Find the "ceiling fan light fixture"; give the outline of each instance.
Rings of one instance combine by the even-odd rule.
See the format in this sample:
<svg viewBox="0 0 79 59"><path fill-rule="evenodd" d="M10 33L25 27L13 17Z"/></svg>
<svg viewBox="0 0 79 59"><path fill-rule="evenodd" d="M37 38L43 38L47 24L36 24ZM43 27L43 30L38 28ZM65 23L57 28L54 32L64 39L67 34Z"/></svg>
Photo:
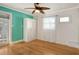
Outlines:
<svg viewBox="0 0 79 59"><path fill-rule="evenodd" d="M38 10L36 10L35 13L40 13L40 11Z"/></svg>

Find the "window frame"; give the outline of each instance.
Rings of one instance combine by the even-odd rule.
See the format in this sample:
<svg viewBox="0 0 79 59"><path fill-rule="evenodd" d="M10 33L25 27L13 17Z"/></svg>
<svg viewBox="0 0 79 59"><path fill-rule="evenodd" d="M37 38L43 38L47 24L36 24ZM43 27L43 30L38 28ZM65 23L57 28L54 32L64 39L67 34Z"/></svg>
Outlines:
<svg viewBox="0 0 79 59"><path fill-rule="evenodd" d="M56 28L56 16L47 16L48 17L43 17L43 19L42 24L43 24L42 28L45 30L55 30ZM52 27L49 28L45 28L44 26L46 23L44 22L44 18L51 18L49 17L53 18L54 17L55 21L54 23L50 22L47 23L47 24L51 25L52 23L54 25L54 29L53 27L51 28ZM50 24L50 23L51 23L51 24Z"/></svg>

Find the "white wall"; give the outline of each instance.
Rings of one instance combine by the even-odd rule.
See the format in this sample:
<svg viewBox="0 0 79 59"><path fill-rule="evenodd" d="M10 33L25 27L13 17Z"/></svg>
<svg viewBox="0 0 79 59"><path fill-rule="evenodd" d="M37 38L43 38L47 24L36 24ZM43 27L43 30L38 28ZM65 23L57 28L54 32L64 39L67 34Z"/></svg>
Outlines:
<svg viewBox="0 0 79 59"><path fill-rule="evenodd" d="M53 16L54 15L58 15L57 18L56 22L57 20L56 25L56 30L54 31L47 31L43 30L42 25L42 20L43 20L41 16L41 18L39 17L38 21L39 19L38 24L38 34L37 32L38 36L37 38L43 40L47 41L52 42L63 44L74 47L79 47L79 10L77 9L71 9L73 10L69 10L65 11L67 10L60 12L58 12L51 15ZM70 22L68 23L60 23L59 20L60 15L61 16L69 16L70 18ZM51 33L50 34L50 32L51 32Z"/></svg>
<svg viewBox="0 0 79 59"><path fill-rule="evenodd" d="M56 33L56 42L59 43L68 45L74 47L79 47L79 10L77 9L72 9L74 10L69 10L61 12L57 14L58 16L57 22ZM59 17L61 17L62 16L69 16L70 18L70 22L68 23L60 23L59 21Z"/></svg>

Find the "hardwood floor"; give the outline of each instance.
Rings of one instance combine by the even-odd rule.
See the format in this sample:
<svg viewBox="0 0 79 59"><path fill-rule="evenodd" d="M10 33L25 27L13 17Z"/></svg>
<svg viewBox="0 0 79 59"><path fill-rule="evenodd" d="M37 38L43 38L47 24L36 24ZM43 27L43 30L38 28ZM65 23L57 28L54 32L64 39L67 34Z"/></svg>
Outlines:
<svg viewBox="0 0 79 59"><path fill-rule="evenodd" d="M27 43L23 42L16 44L15 44L11 46L9 45L2 48L0 48L0 54L3 55L79 55L79 49L74 48L62 45L53 43L51 43L44 41L38 40L34 40L32 41Z"/></svg>

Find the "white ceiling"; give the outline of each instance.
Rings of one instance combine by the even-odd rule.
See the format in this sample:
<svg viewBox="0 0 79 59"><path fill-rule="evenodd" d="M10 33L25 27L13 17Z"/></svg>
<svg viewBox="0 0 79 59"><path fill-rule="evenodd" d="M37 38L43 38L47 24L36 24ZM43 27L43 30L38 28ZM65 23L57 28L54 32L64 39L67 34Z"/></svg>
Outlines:
<svg viewBox="0 0 79 59"><path fill-rule="evenodd" d="M75 7L79 5L78 3L41 3L40 6L46 6L50 8L50 10L46 10L45 13L46 14L51 14L53 12L58 11L69 8ZM31 12L33 11L29 9L23 9L26 8L34 7L33 3L0 3L1 4L12 8L26 12L32 13Z"/></svg>

